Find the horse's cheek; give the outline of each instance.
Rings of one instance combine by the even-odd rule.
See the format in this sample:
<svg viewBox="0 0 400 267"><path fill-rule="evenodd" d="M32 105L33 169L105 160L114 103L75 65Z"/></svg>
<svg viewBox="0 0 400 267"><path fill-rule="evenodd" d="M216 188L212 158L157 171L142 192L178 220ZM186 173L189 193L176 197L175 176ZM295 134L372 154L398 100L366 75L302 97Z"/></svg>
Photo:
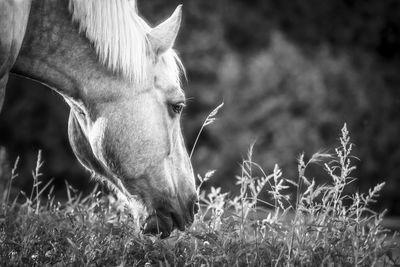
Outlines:
<svg viewBox="0 0 400 267"><path fill-rule="evenodd" d="M102 148L104 147L105 137L104 139L106 128L106 120L101 118L94 123L89 131L88 136L89 142L93 152L96 157L101 161L103 161L104 157Z"/></svg>

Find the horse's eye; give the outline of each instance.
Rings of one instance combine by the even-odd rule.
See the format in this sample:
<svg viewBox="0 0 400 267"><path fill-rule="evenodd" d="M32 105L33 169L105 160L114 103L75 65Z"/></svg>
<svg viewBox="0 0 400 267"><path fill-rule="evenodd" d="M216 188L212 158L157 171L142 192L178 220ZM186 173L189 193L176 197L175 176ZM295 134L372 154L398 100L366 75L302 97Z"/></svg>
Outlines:
<svg viewBox="0 0 400 267"><path fill-rule="evenodd" d="M186 105L182 102L178 103L171 104L171 107L172 111L176 114L180 114L185 106Z"/></svg>

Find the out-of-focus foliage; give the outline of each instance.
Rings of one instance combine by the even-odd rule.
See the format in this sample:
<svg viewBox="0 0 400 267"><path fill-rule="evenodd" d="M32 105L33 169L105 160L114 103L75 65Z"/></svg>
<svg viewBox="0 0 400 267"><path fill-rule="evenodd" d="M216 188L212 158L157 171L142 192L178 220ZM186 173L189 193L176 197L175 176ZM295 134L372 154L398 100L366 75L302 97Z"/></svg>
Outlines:
<svg viewBox="0 0 400 267"><path fill-rule="evenodd" d="M357 176L361 178L350 191L359 187L363 191L375 184L385 180L387 184L382 195L383 204L393 212L400 213L397 203L400 186L400 142L400 89L400 3L395 0L378 1L314 0L302 1L260 0L254 1L234 0L197 1L183 1L183 19L182 28L176 44L188 73L188 83L184 84L189 100L189 105L183 117L186 140L190 149L200 127L209 112L223 101L225 105L216 122L205 129L194 153L193 160L195 172L204 173L210 169L216 169L216 184L232 191L239 164L251 143L256 142L255 159L271 170L277 161L288 176L294 176L293 158L302 152L309 153L323 147L328 147L336 141L336 130L346 121L356 143L355 154L363 159L358 164ZM5 111L0 116L0 144L7 147L11 159L21 154L21 160L26 162L25 166L32 166L38 148L43 148L46 161L44 173L59 178L79 177L74 182L85 180L83 172L71 155L66 138L66 107L58 103L53 93L33 89L17 90L8 88ZM179 1L154 0L150 1L139 0L139 10L153 26L171 13Z"/></svg>

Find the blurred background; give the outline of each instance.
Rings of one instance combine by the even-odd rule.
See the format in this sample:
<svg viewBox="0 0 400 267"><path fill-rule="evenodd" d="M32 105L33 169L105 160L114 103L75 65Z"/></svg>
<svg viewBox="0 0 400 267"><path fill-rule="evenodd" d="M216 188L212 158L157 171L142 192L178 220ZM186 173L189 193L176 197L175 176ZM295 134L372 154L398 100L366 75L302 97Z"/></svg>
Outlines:
<svg viewBox="0 0 400 267"><path fill-rule="evenodd" d="M218 170L208 185L220 186L226 191L235 192L235 175L240 174L240 165L250 146L254 142L254 159L269 173L277 162L282 169L286 178L296 179L296 159L303 151L308 158L315 152L338 146L338 137L342 126L346 122L355 146L354 153L359 159L354 175L360 179L347 190L365 192L377 183L386 181L377 209L388 208L391 215L400 215L400 71L400 2L396 0L375 1L355 0L287 0L213 0L153 1L138 0L140 12L152 26L168 17L179 3L183 3L183 23L176 45L188 73L188 81L184 85L189 102L182 118L187 146L190 150L203 121L212 110L223 101L224 106L217 116L218 120L204 129L192 159L195 172L201 174L212 169ZM38 149L43 150L43 179L56 178L54 182L58 191L63 191L65 178L76 188L87 192L93 185L88 174L74 157L67 138L68 107L60 96L41 85L13 76L9 82L4 106L0 117L0 149L1 175L6 176L16 158L20 155L19 176L14 185L28 192L32 183L31 172L34 168ZM318 171L311 170L309 176L319 176Z"/></svg>

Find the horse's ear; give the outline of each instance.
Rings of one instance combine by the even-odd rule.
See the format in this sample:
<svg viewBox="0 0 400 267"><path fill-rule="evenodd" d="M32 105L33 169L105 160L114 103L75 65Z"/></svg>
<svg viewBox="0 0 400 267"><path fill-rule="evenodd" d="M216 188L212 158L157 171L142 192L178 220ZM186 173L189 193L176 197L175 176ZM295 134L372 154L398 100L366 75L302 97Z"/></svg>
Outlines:
<svg viewBox="0 0 400 267"><path fill-rule="evenodd" d="M152 48L156 55L160 55L169 49L173 46L179 30L181 22L182 14L181 9L182 5L179 5L171 16L166 20L151 30L148 35L148 39L152 47Z"/></svg>

